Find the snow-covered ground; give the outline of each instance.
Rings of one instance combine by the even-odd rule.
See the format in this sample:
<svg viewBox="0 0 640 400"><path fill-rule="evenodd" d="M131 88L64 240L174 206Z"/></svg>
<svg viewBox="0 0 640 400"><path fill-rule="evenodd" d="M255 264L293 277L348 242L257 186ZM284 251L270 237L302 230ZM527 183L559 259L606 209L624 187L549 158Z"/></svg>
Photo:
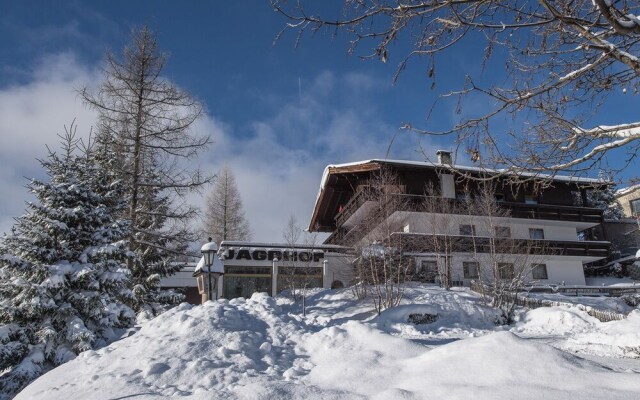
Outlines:
<svg viewBox="0 0 640 400"><path fill-rule="evenodd" d="M43 376L18 395L16 399L120 399L124 398L149 399L178 396L195 399L230 398L253 399L470 399L553 399L568 398L591 399L637 399L640 392L640 310L632 311L626 320L603 323L574 308L558 307L519 311L515 325L504 327L493 325L498 315L495 310L485 307L477 295L465 289L446 291L438 288L415 285L408 288L403 304L378 316L372 312L370 300L358 301L350 290L317 290L307 295L305 317L299 302L257 294L250 299L221 300L200 306L182 305L146 323L136 334L97 351L89 351ZM429 323L417 325L406 322L411 314L430 315Z"/></svg>
<svg viewBox="0 0 640 400"><path fill-rule="evenodd" d="M640 285L640 282L628 277L621 278L609 276L598 276L594 277L586 277L585 280L587 286L619 286Z"/></svg>

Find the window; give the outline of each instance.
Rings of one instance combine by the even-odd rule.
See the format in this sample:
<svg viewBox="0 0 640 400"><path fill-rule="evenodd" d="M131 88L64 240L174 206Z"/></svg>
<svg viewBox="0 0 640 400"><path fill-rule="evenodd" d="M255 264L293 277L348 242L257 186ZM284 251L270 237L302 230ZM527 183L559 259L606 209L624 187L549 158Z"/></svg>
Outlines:
<svg viewBox="0 0 640 400"><path fill-rule="evenodd" d="M498 267L499 275L501 279L513 279L514 277L514 267L512 263L498 263Z"/></svg>
<svg viewBox="0 0 640 400"><path fill-rule="evenodd" d="M478 262L463 262L463 275L465 279L477 279L479 276L479 266Z"/></svg>
<svg viewBox="0 0 640 400"><path fill-rule="evenodd" d="M421 270L419 273L419 279L424 282L431 283L436 283L438 272L438 266L436 261L428 260L421 260Z"/></svg>
<svg viewBox="0 0 640 400"><path fill-rule="evenodd" d="M540 228L530 228L529 231L529 235L530 239L544 239L544 230Z"/></svg>
<svg viewBox="0 0 640 400"><path fill-rule="evenodd" d="M495 237L500 238L510 238L511 234L510 227L506 226L496 226L495 229Z"/></svg>
<svg viewBox="0 0 640 400"><path fill-rule="evenodd" d="M640 199L636 199L630 201L631 210L633 214L640 214Z"/></svg>
<svg viewBox="0 0 640 400"><path fill-rule="evenodd" d="M530 195L525 195L525 204L538 204L538 199L536 196Z"/></svg>
<svg viewBox="0 0 640 400"><path fill-rule="evenodd" d="M544 279L548 279L548 275L546 265L544 264L533 264L532 273L533 279L539 280Z"/></svg>
<svg viewBox="0 0 640 400"><path fill-rule="evenodd" d="M476 232L475 227L475 225L460 225L459 228L460 235L465 236L475 236Z"/></svg>
<svg viewBox="0 0 640 400"><path fill-rule="evenodd" d="M505 202L506 201L505 196L504 194L500 193L496 193L495 195L495 199L497 203Z"/></svg>

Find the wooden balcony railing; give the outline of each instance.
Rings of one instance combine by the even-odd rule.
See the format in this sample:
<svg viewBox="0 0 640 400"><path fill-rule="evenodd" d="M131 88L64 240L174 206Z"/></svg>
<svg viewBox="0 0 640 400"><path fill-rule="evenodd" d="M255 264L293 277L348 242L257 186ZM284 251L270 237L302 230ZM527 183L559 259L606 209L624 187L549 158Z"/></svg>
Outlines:
<svg viewBox="0 0 640 400"><path fill-rule="evenodd" d="M451 252L486 253L492 252L493 245L496 252L511 254L537 254L567 256L590 257L606 258L609 254L611 243L599 241L568 241L546 240L536 240L505 238L497 238L450 235L440 235L409 233L394 233L391 245L400 247L405 251L425 253L432 252L442 252L444 248Z"/></svg>
<svg viewBox="0 0 640 400"><path fill-rule="evenodd" d="M603 211L597 208L543 204L529 204L513 202L497 202L500 207L508 211L508 216L514 218L581 222L597 224L603 222ZM335 227L341 227L366 201L373 201L378 199L378 193L372 188L368 187L356 192L349 202L345 205L335 217ZM426 196L402 194L394 194L404 199L398 203L399 211L426 211L425 204ZM442 198L438 197L436 201L450 203L444 209L457 214L456 210L464 210L464 200Z"/></svg>

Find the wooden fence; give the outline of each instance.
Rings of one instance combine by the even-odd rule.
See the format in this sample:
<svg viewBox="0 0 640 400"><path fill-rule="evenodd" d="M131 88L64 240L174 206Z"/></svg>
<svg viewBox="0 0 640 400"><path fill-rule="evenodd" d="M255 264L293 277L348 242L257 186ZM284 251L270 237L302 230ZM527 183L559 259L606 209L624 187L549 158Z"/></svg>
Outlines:
<svg viewBox="0 0 640 400"><path fill-rule="evenodd" d="M565 295L581 296L600 296L604 295L612 297L618 297L629 294L640 294L640 285L631 285L629 286L611 286L607 287L581 286L558 286L554 288L554 292L561 293Z"/></svg>
<svg viewBox="0 0 640 400"><path fill-rule="evenodd" d="M592 307L579 304L526 297L521 296L514 294L509 294L510 299L512 302L515 296L516 305L532 309L543 307L553 307L562 306L576 308L601 321L602 322L606 322L626 319L627 315L610 311L600 310ZM473 282L470 286L471 290L483 295L489 295L491 290L487 287Z"/></svg>

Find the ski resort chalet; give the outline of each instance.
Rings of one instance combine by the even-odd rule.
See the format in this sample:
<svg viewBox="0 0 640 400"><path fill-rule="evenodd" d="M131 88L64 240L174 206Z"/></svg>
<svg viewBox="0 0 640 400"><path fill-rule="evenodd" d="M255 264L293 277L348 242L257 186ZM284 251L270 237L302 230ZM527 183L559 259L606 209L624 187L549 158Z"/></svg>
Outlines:
<svg viewBox="0 0 640 400"><path fill-rule="evenodd" d="M513 278L517 270L524 271L523 280L544 285L585 285L584 266L603 264L613 251L604 225L603 210L591 206L589 191L603 188L611 183L596 179L561 176L546 177L521 175L514 181L514 176L500 171L453 165L450 152L438 151L438 163L375 159L326 167L324 172L308 230L329 234L323 245L313 246L227 241L216 247L216 256L208 267L203 256L195 270L201 299L248 297L255 292L265 292L274 295L283 291L315 287L334 288L352 284L354 275L353 263L360 251L372 242L398 250L409 260L413 276L426 283L442 284L445 278L450 285L468 285L493 265L499 264L500 278ZM491 178L493 211L458 206L471 203L480 195L482 178ZM395 182L381 185L375 182L384 170L394 176ZM442 276L443 265L447 265L447 275Z"/></svg>
<svg viewBox="0 0 640 400"><path fill-rule="evenodd" d="M372 160L329 166L325 169L308 230L312 232L329 232L325 244L358 247L371 240L385 222L387 232L379 239L403 251L405 255L412 258L417 272L428 282L439 283L438 269L447 262L450 284L467 286L490 263L490 254L501 242L518 243L517 248L503 250L501 261L505 279L514 275L514 264L528 262L525 279L541 284L585 285L584 265L608 258L611 244L602 234L603 210L589 206L589 190L609 184L595 179L560 176L547 177L546 184L535 184L536 180L514 184L511 176L500 171L452 165L450 153L439 151L438 163L384 160ZM494 202L501 212L488 216L486 210L472 211L456 205L473 200L479 191L478 178L495 177ZM375 176L384 170L389 171L398 179L391 184L375 187ZM400 198L400 202L387 201L381 206L380 201L383 192L387 199ZM427 186L435 188L435 195L425 196ZM429 196L436 207L431 209L424 205ZM521 253L536 253L536 257L523 258ZM379 212L390 203L394 209ZM445 252L443 243L449 243Z"/></svg>

